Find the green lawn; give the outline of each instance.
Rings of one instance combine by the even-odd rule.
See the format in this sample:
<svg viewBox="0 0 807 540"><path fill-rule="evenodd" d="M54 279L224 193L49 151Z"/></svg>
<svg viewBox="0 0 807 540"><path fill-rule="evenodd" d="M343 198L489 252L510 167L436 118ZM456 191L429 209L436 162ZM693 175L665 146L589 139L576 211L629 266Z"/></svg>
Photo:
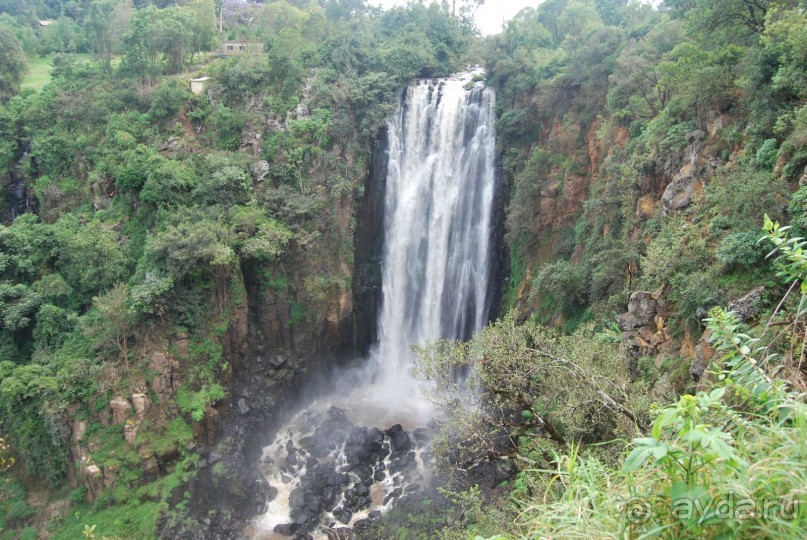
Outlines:
<svg viewBox="0 0 807 540"><path fill-rule="evenodd" d="M22 81L22 89L29 89L41 90L50 80L50 74L53 67L52 61L53 57L52 54L44 57L36 56L28 57L28 71Z"/></svg>
<svg viewBox="0 0 807 540"><path fill-rule="evenodd" d="M28 71L24 77L22 83L22 89L28 89L41 90L51 79L51 72L53 68L53 62L54 54L50 54L45 56L30 56L27 58L28 66ZM95 57L90 54L74 54L73 56L77 61L90 62L95 61ZM112 64L113 68L120 62L120 58L112 57Z"/></svg>

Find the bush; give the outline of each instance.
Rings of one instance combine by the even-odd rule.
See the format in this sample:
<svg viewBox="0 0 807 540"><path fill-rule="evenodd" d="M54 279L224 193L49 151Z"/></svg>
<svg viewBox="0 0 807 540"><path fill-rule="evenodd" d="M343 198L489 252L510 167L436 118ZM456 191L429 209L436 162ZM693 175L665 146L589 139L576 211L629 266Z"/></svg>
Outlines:
<svg viewBox="0 0 807 540"><path fill-rule="evenodd" d="M69 498L72 505L77 506L87 501L87 487L82 485L72 491Z"/></svg>
<svg viewBox="0 0 807 540"><path fill-rule="evenodd" d="M175 116L187 103L191 95L179 81L171 79L162 82L155 91L150 109L148 114L154 122L163 122Z"/></svg>
<svg viewBox="0 0 807 540"><path fill-rule="evenodd" d="M778 152L776 139L766 139L757 151L755 159L757 165L764 169L769 170L773 169L777 159L777 154Z"/></svg>
<svg viewBox="0 0 807 540"><path fill-rule="evenodd" d="M727 235L721 242L716 255L717 259L728 267L734 266L751 267L764 259L766 254L766 244L760 243L758 238L758 234L751 232L740 232Z"/></svg>
<svg viewBox="0 0 807 540"><path fill-rule="evenodd" d="M574 265L568 261L558 261L541 267L541 268L533 283L530 300L534 301L540 296L550 296L566 316L570 315L576 310L585 304L587 299L588 282L587 269Z"/></svg>
<svg viewBox="0 0 807 540"><path fill-rule="evenodd" d="M34 515L35 509L23 501L17 501L7 513L6 518L9 524L20 524L24 522L29 518Z"/></svg>

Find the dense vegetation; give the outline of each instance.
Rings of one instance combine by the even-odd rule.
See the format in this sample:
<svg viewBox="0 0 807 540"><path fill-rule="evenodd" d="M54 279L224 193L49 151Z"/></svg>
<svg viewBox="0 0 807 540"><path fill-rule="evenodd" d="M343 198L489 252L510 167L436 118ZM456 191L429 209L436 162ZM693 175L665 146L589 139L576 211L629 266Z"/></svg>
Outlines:
<svg viewBox="0 0 807 540"><path fill-rule="evenodd" d="M519 466L518 476L499 487L499 506L473 492L463 495L465 531L520 537L605 537L678 538L803 537L807 526L801 491L804 481L804 349L803 300L796 292L803 281L805 126L804 4L796 1L666 1L659 10L623 1L550 0L520 13L501 34L481 45L491 83L498 89L499 141L512 190L506 222L512 269L505 302L516 309L466 344L437 343L419 350L418 371L435 384L432 398L449 413L438 452L442 468L456 474L494 456ZM621 316L632 293L643 289L654 302L653 320L632 337L633 312ZM750 318L718 308L761 285L765 287ZM697 386L687 371L693 359L711 367ZM455 386L456 369L469 373L472 396ZM782 220L793 224L788 232L773 222ZM767 255L778 247L779 260Z"/></svg>
<svg viewBox="0 0 807 540"><path fill-rule="evenodd" d="M222 398L230 371L219 344L244 297L243 272L259 275L265 287L290 299L293 326L324 320L326 303L350 286L354 222L342 217L362 191L373 141L407 82L415 77L444 75L461 68L471 29L437 5L381 12L354 1L283 1L234 6L248 11L225 11L223 37L214 32L217 6L210 0L168 2L88 1L74 2L0 2L0 38L3 42L0 93L0 162L6 203L0 233L0 414L3 435L18 457L17 470L30 488L58 490L75 483L70 447L72 419L90 422L86 430L97 466L118 470L117 479L91 506L95 517L48 524L57 534L74 538L86 522L98 523L105 536L140 537L151 534L172 490L187 477L196 457L184 451L210 404ZM168 418L139 427L138 446L177 448L181 462L167 478L143 485L138 454L124 442L124 425L102 425L98 416L112 397L149 387L149 352L186 333L192 342L180 369L187 384L167 406ZM16 481L0 487L0 527L12 537L35 516ZM52 79L41 92L19 91L28 55L53 58ZM220 40L232 38L261 42L266 53L216 59ZM204 72L215 79L204 95L191 94L186 81ZM81 508L88 493L81 487L70 499ZM24 184L27 196L14 198L15 182ZM56 22L41 28L38 20L51 18Z"/></svg>
<svg viewBox="0 0 807 540"><path fill-rule="evenodd" d="M511 265L504 301L508 313L467 344L435 343L419 349L418 371L436 384L433 397L449 414L436 456L442 472L458 481L443 502L461 509L429 520L429 509L404 506L381 536L432 537L437 525L445 536L588 537L593 530L609 537L805 537L804 285L806 264L799 239L807 230L807 94L807 5L797 0L667 0L658 8L625 0L548 0L517 15L500 35L481 39L467 14L474 2L413 4L383 12L359 0L281 0L227 5L215 0L0 0L0 194L4 200L0 242L0 538L34 538L38 528L62 536L149 537L160 519L181 522L189 504L184 486L200 459L190 450L233 374L226 353L227 335L246 299L246 275L290 304L289 326L318 328L333 301L351 288L355 205L362 197L374 143L405 85L415 78L446 75L471 62L484 63L497 94L499 147L510 191L505 230ZM169 350L179 359L183 388L162 406L166 416L142 422L132 446L126 424L101 420L112 397L145 391L153 404L161 401L150 388L153 351ZM662 343L626 359L624 335L615 320L638 290L660 291L665 308L655 329ZM460 490L468 470L483 462L512 463L519 473L489 493ZM75 460L75 423L81 421L94 464L117 473L98 493L89 489ZM755 315L743 323L720 307L761 284L766 287ZM215 53L224 38L262 43L264 53L218 58ZM21 90L28 66L43 59L54 65L42 91ZM719 516L716 505L732 498L774 508L763 514ZM716 350L712 368L696 386L687 373L696 350ZM171 455L175 466L157 477L141 474L142 456ZM204 94L191 94L186 81L203 74L213 78ZM33 494L43 493L67 506L50 514ZM470 375L463 391L454 386L458 368Z"/></svg>

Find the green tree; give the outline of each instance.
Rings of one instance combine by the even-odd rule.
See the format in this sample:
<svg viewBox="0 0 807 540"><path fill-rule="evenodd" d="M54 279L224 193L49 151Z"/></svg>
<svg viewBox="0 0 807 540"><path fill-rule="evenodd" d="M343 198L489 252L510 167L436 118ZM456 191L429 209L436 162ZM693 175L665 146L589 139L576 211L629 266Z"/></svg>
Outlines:
<svg viewBox="0 0 807 540"><path fill-rule="evenodd" d="M90 5L85 21L85 27L91 38L92 49L101 56L105 68L110 69L112 55L121 53L123 48L123 36L128 29L133 15L133 8L131 0L95 0Z"/></svg>
<svg viewBox="0 0 807 540"><path fill-rule="evenodd" d="M24 53L18 39L12 34L8 28L0 25L0 103L5 102L19 92L20 86L23 76L27 70L27 66Z"/></svg>
<svg viewBox="0 0 807 540"><path fill-rule="evenodd" d="M94 340L96 347L115 350L118 357L123 359L125 368L129 369L129 343L137 324L137 315L130 307L129 292L128 286L118 282L114 287L104 294L93 298L93 305L95 312L90 314L84 329L84 334Z"/></svg>

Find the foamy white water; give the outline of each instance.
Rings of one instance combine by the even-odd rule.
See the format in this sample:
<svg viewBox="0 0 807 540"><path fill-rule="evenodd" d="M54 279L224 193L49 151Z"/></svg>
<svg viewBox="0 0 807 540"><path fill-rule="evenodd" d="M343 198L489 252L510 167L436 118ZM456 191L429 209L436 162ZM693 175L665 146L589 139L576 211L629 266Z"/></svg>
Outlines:
<svg viewBox="0 0 807 540"><path fill-rule="evenodd" d="M495 166L494 91L473 80L476 71L443 79L423 80L408 89L394 118L388 123L389 155L385 194L384 250L382 268L382 307L379 316L379 341L371 352L372 380L340 386L352 389L348 393L318 398L280 429L274 442L264 449L261 471L278 493L247 533L249 537L267 540L288 537L276 534L275 527L287 527L301 512L300 496L305 490L303 476L317 470L339 471L335 478L342 490L366 484L370 501L345 519L343 512L348 505L348 491L341 492L313 514L322 526L309 532L316 538L326 538L329 527L350 526L374 512L384 512L407 490L429 480L423 457L429 443L415 429L426 424L436 411L419 396L418 385L410 373L411 346L440 338L466 340L487 322L490 300L488 296L493 201L496 177ZM322 437L332 405L352 424L383 429L398 424L415 434L409 469L400 464L405 453L394 452L392 434L384 436L382 455L373 466L378 478L359 475L347 457L345 440L318 456L312 441Z"/></svg>
<svg viewBox="0 0 807 540"><path fill-rule="evenodd" d="M471 84L473 72L444 79L420 81L408 89L403 103L389 126L389 160L385 200L385 246L382 273L382 307L379 319L379 343L374 355L380 374L379 384L386 388L387 397L399 402L413 397L416 385L409 371L412 345L443 338L465 340L486 323L489 309L488 290L490 261L491 218L496 176L495 168L494 91L481 83Z"/></svg>

